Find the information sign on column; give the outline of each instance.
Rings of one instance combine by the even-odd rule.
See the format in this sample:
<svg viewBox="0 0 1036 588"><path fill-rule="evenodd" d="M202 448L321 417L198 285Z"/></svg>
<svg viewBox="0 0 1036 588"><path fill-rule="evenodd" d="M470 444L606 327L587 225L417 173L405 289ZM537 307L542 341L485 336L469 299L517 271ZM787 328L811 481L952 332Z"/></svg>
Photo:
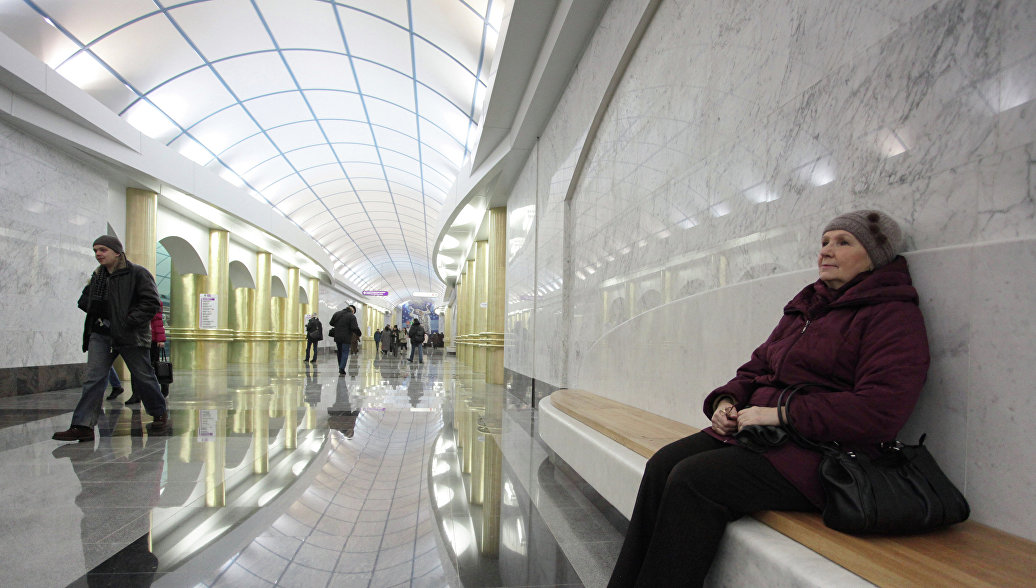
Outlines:
<svg viewBox="0 0 1036 588"><path fill-rule="evenodd" d="M198 433L197 440L203 442L210 442L215 441L218 430L218 410L212 409L199 409Z"/></svg>
<svg viewBox="0 0 1036 588"><path fill-rule="evenodd" d="M199 329L208 330L213 330L218 329L218 302L217 295L213 294L204 294L200 294L199 313Z"/></svg>

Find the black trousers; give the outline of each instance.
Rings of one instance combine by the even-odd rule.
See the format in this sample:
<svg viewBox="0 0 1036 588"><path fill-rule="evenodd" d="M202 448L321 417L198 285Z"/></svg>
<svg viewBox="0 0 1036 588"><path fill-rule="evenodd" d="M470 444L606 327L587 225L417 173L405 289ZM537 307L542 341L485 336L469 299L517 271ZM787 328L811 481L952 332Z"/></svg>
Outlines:
<svg viewBox="0 0 1036 588"><path fill-rule="evenodd" d="M631 587L702 586L710 568L727 524L745 514L763 510L791 510L812 511L816 508L760 454L716 440L703 431L663 447L647 463L630 523L619 557L609 583L609 588Z"/></svg>

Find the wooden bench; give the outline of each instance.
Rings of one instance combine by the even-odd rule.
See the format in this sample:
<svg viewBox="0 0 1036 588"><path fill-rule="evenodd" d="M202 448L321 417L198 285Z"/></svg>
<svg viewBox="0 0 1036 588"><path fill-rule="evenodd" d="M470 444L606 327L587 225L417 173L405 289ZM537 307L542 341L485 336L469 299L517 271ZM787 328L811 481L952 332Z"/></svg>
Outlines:
<svg viewBox="0 0 1036 588"><path fill-rule="evenodd" d="M859 537L845 534L826 528L818 514L774 511L766 511L753 515L761 522L870 582L882 586L1036 586L1036 543L972 521L927 534L901 537ZM697 432L697 428L581 390L562 389L548 397L555 408L627 448L646 458L668 443Z"/></svg>

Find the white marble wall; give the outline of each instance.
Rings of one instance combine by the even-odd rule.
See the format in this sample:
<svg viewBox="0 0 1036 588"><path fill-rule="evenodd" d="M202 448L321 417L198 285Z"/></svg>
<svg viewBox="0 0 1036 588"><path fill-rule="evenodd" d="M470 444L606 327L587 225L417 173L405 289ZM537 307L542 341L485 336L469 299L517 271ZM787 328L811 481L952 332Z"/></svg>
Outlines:
<svg viewBox="0 0 1036 588"><path fill-rule="evenodd" d="M1029 514L1036 460L1022 417L1032 405L1031 382L1036 381L1036 354L1032 346L1036 236L1036 3L1020 0L993 3L977 0L903 2L890 0L677 2L663 1L605 113L567 212L553 195L567 191L565 167L601 97L586 77L608 78L615 66L598 39L616 37L615 17L633 18L642 2L615 0L540 141L541 157L530 159L522 176L541 179L533 196L528 181L519 182L511 196L512 210L536 198L537 251L514 257L507 277L512 299L526 285L511 280L535 276L537 293L560 272L561 290L536 295L535 350L509 349L507 367L553 384L584 388L704 426L698 405L706 392L726 380L775 324L784 301L815 274L813 267L821 226L838 212L876 206L898 217L908 229L909 258L923 296L933 353L933 365L923 401L905 434L929 430L934 451L971 499L976 519L1036 539L1036 515ZM542 342L549 333L561 343L562 354ZM514 362L534 352L536 362Z"/></svg>
<svg viewBox="0 0 1036 588"><path fill-rule="evenodd" d="M109 183L100 174L16 129L0 121L0 248L4 253L0 262L0 361L0 368L79 363L85 362L85 354L81 351L83 315L75 304L94 266L91 244L96 237L107 232L109 201Z"/></svg>

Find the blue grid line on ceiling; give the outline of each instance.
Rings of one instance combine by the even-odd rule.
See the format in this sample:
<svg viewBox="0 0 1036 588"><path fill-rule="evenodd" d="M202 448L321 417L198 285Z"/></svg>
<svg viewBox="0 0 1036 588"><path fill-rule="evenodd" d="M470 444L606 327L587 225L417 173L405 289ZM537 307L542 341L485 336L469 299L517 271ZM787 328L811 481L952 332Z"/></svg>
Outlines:
<svg viewBox="0 0 1036 588"><path fill-rule="evenodd" d="M274 148L280 153L280 149L263 127L259 123L222 76L219 73L208 59L186 33L172 15L168 13L168 10L162 6L159 0L154 0L157 5L171 24L177 31L188 45L192 48L208 67L210 71L223 86L245 113L260 130ZM384 281L386 278L377 268L375 268L379 275ZM343 232L348 236L348 230L347 232L340 222L339 225ZM285 158L285 161L289 167L293 167L290 161ZM271 208L277 211L280 210L271 203ZM221 161L219 162L228 169L231 169ZM301 227L296 221L295 225ZM300 178L305 184L305 179ZM314 196L320 199L314 192ZM280 156L284 156L282 152ZM251 187L254 191L255 187ZM288 218L286 214L284 218ZM368 258L368 264L370 261Z"/></svg>
<svg viewBox="0 0 1036 588"><path fill-rule="evenodd" d="M415 124L417 136L420 183L420 192L425 195L425 184L423 159L423 142L421 138L421 128L420 117L416 113L420 111L420 102L417 84L417 72L416 53L414 39L413 13L411 0L407 0L406 4L409 30L409 36L411 67L414 73L413 84L413 96L415 108ZM428 224L426 219L424 226L424 245L426 253L432 250L428 241ZM422 197L422 214L427 219L427 201Z"/></svg>
<svg viewBox="0 0 1036 588"><path fill-rule="evenodd" d="M359 8L354 6L333 0L314 0L316 1L331 4L338 8L342 8L358 12L382 21L420 39L436 49L460 66L473 76L477 77L477 73L472 71L465 64L430 40L422 35L413 31L413 26L411 21L409 31L397 23L380 15ZM481 15L472 7L462 0L456 0L466 7L482 20L488 23L488 15ZM408 0L408 16L410 13L409 4ZM491 2L488 6L492 6Z"/></svg>
<svg viewBox="0 0 1036 588"><path fill-rule="evenodd" d="M174 126L180 130L180 136L186 136L207 152L225 168L230 169L222 160L205 145L199 141L179 123L167 114L149 99L144 97L143 93L95 53L66 28L58 22L31 0L23 0L28 6L34 10L81 49L57 66L60 67L70 59L81 52L86 53L117 80L139 98L134 103L143 100L157 111L162 113ZM247 187L255 191L254 187L242 178L240 178ZM192 4L204 0L193 0L183 4ZM137 18L134 22L141 20ZM123 113L119 113L120 118ZM267 200L267 204L272 204Z"/></svg>
<svg viewBox="0 0 1036 588"><path fill-rule="evenodd" d="M335 155L336 160L345 180L349 183L358 202L360 202L368 221L379 236L379 241L383 249L387 252L388 248L381 239L377 224L373 220L363 204L349 174L331 146L331 142L326 133L324 128L312 107L308 99L302 91L294 72L288 63L264 15L256 3L256 0L251 0L251 4L268 35L270 40L274 45L284 66L296 87L312 117L314 122L316 123L324 140ZM299 177L310 189L314 196L325 208L334 217L334 214L323 200L309 184L307 180L302 176L286 156L285 159ZM391 195L391 186L387 185L390 193ZM387 176L385 176L386 184L388 184ZM349 47L346 45L347 53ZM373 128L372 131L371 129L373 139ZM396 271L399 271L397 266ZM357 88L359 88L358 81ZM345 230L343 225L343 231Z"/></svg>
<svg viewBox="0 0 1036 588"><path fill-rule="evenodd" d="M337 180L324 180L326 181L308 183L307 188L291 193L276 201L271 203L275 206L307 189L316 187ZM391 166L385 166L386 169L390 169L416 177L416 175L412 172ZM292 173L285 175L270 182L270 186L291 177L297 175ZM392 183L420 192L420 188L412 186L397 181ZM304 171L335 164L327 163L313 166L299 170ZM442 204L442 200L429 196L436 204ZM430 182L427 183L445 192L445 190ZM335 194L341 194L346 192L339 192ZM367 164L373 162L363 162ZM363 176L367 178L373 176Z"/></svg>
<svg viewBox="0 0 1036 588"><path fill-rule="evenodd" d="M370 117L366 101L366 97L363 92L345 33L338 4L333 4L333 11L341 39L348 55L350 67L356 87L360 92L359 96L363 110L369 126L373 143L378 154L379 164L384 165L374 128L370 121ZM398 219L399 212L395 201L395 197L386 173L385 179L390 197ZM407 255L415 281L419 286L419 282L411 253L407 247ZM402 223L398 223L400 234L405 237Z"/></svg>
<svg viewBox="0 0 1036 588"><path fill-rule="evenodd" d="M478 92L480 83L484 86L481 79L482 69L484 64L486 40L488 31L490 27L488 16L492 10L494 0L488 0L485 18L483 20L483 28L477 67L476 82L472 91L471 106L468 115L469 123L464 143L464 157L468 157L472 130L476 125L474 118Z"/></svg>
<svg viewBox="0 0 1036 588"><path fill-rule="evenodd" d="M411 78L415 101L415 109L412 111L418 124L417 134L416 138L408 133L403 133L395 129L393 131L417 140L418 148L418 156L419 174L393 166L386 166L381 156L381 149L401 155L413 161L413 157L395 150L380 146L375 138L373 145L377 151L379 162L383 170L390 169L412 176L417 177L421 184L422 189L416 189L411 186L406 186L423 194L422 203L427 246L427 198L431 197L436 203L441 204L441 200L425 192L423 186L435 187L439 191L446 190L425 178L424 161L424 147L444 157L442 152L430 145L426 145L421 139L420 125L422 121L437 128L453 141L464 149L465 155L468 151L468 145L472 128L477 125L473 119L479 85L485 86L480 77L484 63L485 53L485 45L487 30L491 27L488 20L488 15L493 5L491 0L487 6L487 15L480 14L476 9L466 2L461 1L462 5L480 18L483 23L483 27L477 72L473 72L451 54L445 51L439 46L413 30L413 15L412 6L408 0L407 4L409 27L407 31L411 45L411 65L414 69L414 74ZM86 52L137 97L121 114L125 114L126 110L142 100L146 101L150 106L173 122L174 127L181 131L177 138L185 135L208 153L214 161L230 172L238 175L242 183L253 191L258 192L253 186L228 166L219 155L215 153L206 145L196 139L190 131L199 123L229 107L240 106L260 131L241 140L246 140L261 133L291 168L295 169L293 164L284 157L285 153L262 128L244 103L248 100L243 101L230 89L229 85L211 65L224 59L231 59L246 54L241 54L214 61L208 60L169 13L170 10L190 5L202 3L208 0L189 0L165 7L157 0L155 2L159 9L133 19L109 31L90 42L95 43L122 29L142 20L160 13L165 16L196 54L204 60L204 64L165 81L151 89L150 92L179 77L206 66L235 101L233 104L208 115L185 129L181 124L175 121L149 99L146 95L136 88L90 50L88 46L79 41L67 30L56 23L30 0L24 1L33 8L76 44L81 50ZM416 48L415 37L423 41L453 61L468 73L473 73L475 84L472 94L472 100L466 112L451 100L436 89L419 79L416 68ZM447 103L456 108L468 119L468 135L463 142L459 140L439 125L421 114L418 102L418 86L423 87L437 95ZM333 149L333 145L339 145L343 142L334 143L330 142L313 109L298 83L297 79L285 59L285 52L293 50L284 50L278 46L276 50L292 78L296 86L325 139L327 145ZM363 13L402 29L402 27L394 22L372 13L350 6L324 0L315 0L332 4L335 8L335 14L339 24L339 31L342 36L343 43L346 43L345 35L341 25L341 20L337 8L345 8ZM402 72L378 63L346 53L352 68L354 79L359 87L355 64L359 61L367 62L405 76ZM371 122L369 112L364 102L363 106L367 125L374 137L373 128L386 129L385 125L376 125ZM273 35L260 10L253 0L251 5L262 20L268 34L273 41ZM383 178L389 187L389 195L395 208L397 207L396 198L387 175L383 173ZM402 107L397 103L372 96L363 96L361 92L362 100L369 98L391 104L404 110L411 110ZM408 247L407 254L415 279L417 279L416 268ZM442 172L434 168L428 169L442 176ZM346 175L346 180L350 181L348 175L342 166L342 170ZM289 219L295 224L301 228L300 224L293 219ZM300 177L301 181L308 186L308 182ZM319 196L314 193L315 199L320 200ZM339 224L340 228L347 234L343 226ZM401 223L400 230L405 233ZM321 247L330 254L326 247ZM383 279L387 277L383 275L379 276ZM230 146L237 145L239 141ZM448 179L444 175L442 179ZM272 206L269 200L264 198ZM340 90L324 89L335 91ZM226 152L225 148L221 153ZM251 53L260 53L265 51ZM309 187L312 192L312 186Z"/></svg>
<svg viewBox="0 0 1036 588"><path fill-rule="evenodd" d="M418 138L410 134L395 128L380 124L372 123L357 119L341 118L323 118L319 120L326 121L353 122L368 125L371 127L393 132L408 138L418 141ZM193 128L210 118L214 115L227 110L256 99L285 94L295 94L296 90L279 90L279 91L268 93L245 100L241 103L236 102L229 105L200 120L186 130ZM261 131L243 137L243 138L228 145L219 153L224 153L243 142L265 133ZM305 122L314 122L310 120L299 120L266 127L267 131ZM425 144L427 148L446 159L448 159L444 153L433 146ZM393 152L413 160L414 158L404 153L394 149L383 147L386 151ZM342 144L371 145L367 143L347 142L333 142L330 144ZM168 146L184 134L182 133L165 143ZM455 140L459 146L463 144L459 141ZM269 162L269 158L260 163ZM422 121L427 119L422 117Z"/></svg>
<svg viewBox="0 0 1036 588"><path fill-rule="evenodd" d="M141 100L145 100L147 96L168 84L199 70L208 69L213 65L239 58L269 53L304 52L323 53L347 57L347 53L333 51L322 49L289 49L283 50L267 49L245 52L227 56L190 68L155 85L145 92L136 92L138 97L132 101L118 113L120 117ZM434 87L392 67L361 57L353 57L357 61L361 61L387 70L411 79L424 88L440 97L470 121L473 107L466 110ZM303 92L312 91L336 92L359 95L359 93L335 88L309 87L299 90ZM216 110L188 126L188 130L219 113L239 103L234 103ZM454 138L452 134L432 120L422 115L421 119L437 127L463 147L465 143ZM245 102L291 91L280 90L257 95L239 102ZM403 110L414 112L398 103L375 96L366 97L398 107ZM486 86L475 74L476 90L478 85ZM77 55L73 53L65 62Z"/></svg>

